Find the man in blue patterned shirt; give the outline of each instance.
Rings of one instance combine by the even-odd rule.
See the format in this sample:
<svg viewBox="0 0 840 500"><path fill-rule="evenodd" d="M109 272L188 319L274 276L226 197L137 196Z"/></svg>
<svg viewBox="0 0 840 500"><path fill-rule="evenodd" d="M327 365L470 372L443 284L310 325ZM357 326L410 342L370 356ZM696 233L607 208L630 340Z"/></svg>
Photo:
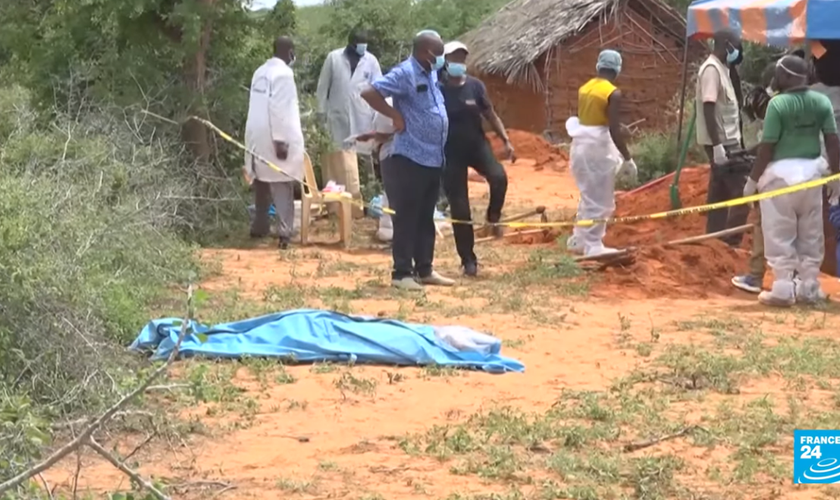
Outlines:
<svg viewBox="0 0 840 500"><path fill-rule="evenodd" d="M392 251L394 263L392 286L405 290L422 291L424 285L452 286L454 281L440 275L432 269L436 231L434 217L435 207L440 191L441 170L444 163L444 147L448 132L448 121L443 98L438 85L437 73L444 65L444 44L439 35L431 31L422 31L414 38L412 56L395 67L386 75L376 80L361 95L373 109L392 120L396 132L391 156L382 163L381 172L390 206L394 209ZM391 97L393 101L393 108L385 99Z"/></svg>

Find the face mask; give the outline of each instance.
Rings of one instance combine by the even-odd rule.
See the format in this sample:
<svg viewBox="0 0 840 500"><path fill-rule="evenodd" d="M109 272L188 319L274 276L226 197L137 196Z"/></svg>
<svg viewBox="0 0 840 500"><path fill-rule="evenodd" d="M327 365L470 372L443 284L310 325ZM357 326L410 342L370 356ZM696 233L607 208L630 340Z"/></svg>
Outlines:
<svg viewBox="0 0 840 500"><path fill-rule="evenodd" d="M433 55L434 59L432 63L432 70L437 71L443 68L445 64L445 57L442 55Z"/></svg>
<svg viewBox="0 0 840 500"><path fill-rule="evenodd" d="M733 48L727 50L726 62L730 65L735 63L738 59L740 55L740 53L739 49L733 47Z"/></svg>
<svg viewBox="0 0 840 500"><path fill-rule="evenodd" d="M461 77L465 75L467 68L466 64L460 63L453 63L449 62L451 63L447 63L447 72L450 76L457 77Z"/></svg>
<svg viewBox="0 0 840 500"><path fill-rule="evenodd" d="M355 47L356 53L361 56L365 55L367 48L368 44L364 43L357 43Z"/></svg>
<svg viewBox="0 0 840 500"><path fill-rule="evenodd" d="M293 52L290 56L290 61L286 64L290 67L292 67L294 64L296 60L294 53Z"/></svg>

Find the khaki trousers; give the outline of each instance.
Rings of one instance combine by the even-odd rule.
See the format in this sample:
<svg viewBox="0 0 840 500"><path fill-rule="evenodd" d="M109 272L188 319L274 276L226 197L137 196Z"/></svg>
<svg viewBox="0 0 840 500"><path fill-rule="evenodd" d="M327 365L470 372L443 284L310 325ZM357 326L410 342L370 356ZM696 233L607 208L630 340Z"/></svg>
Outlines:
<svg viewBox="0 0 840 500"><path fill-rule="evenodd" d="M323 178L324 182L332 181L345 187L345 191L351 194L353 198L361 201L361 191L358 160L355 152L351 150L341 150L329 153L324 157L323 166ZM354 205L352 211L354 218L359 218L363 216L363 210L360 205ZM328 210L332 213L337 213L338 207L336 203L329 203Z"/></svg>
<svg viewBox="0 0 840 500"><path fill-rule="evenodd" d="M761 223L761 212L758 204L755 204L756 218L752 233L752 244L751 253L749 261L749 274L753 277L761 282L764 278L766 271L766 264L764 248L764 238Z"/></svg>

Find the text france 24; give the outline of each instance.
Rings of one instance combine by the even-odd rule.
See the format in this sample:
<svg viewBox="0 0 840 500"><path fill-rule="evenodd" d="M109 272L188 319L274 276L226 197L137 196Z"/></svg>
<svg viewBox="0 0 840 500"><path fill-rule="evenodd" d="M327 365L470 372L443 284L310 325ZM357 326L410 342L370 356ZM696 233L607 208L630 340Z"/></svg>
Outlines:
<svg viewBox="0 0 840 500"><path fill-rule="evenodd" d="M840 483L840 430L794 430L794 463L793 480L794 484L829 484Z"/></svg>

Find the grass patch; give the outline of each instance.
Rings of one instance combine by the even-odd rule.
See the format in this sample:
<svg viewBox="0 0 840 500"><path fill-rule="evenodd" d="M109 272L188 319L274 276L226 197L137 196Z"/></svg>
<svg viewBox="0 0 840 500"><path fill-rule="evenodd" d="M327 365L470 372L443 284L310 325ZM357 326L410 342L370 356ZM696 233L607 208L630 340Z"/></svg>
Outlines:
<svg viewBox="0 0 840 500"><path fill-rule="evenodd" d="M701 477L710 482L708 498L736 498L726 493L733 484L748 487L777 483L788 478L791 465L789 446L794 428L837 428L840 424L837 358L839 344L828 339L787 337L769 338L756 334L738 338L731 330L751 331L752 326L737 320L707 320L678 326L682 330L718 331L729 341L706 346L671 344L660 347L657 339L639 346L648 346L649 365L617 381L606 391L564 391L555 403L545 412L530 412L509 406L494 406L457 423L433 426L425 432L404 436L398 444L406 454L433 457L455 475L474 476L490 483L512 485L508 492L488 494L454 494L447 498L576 498L699 499L687 479ZM801 384L794 389L830 388L832 395L817 403L781 393L745 399L739 396L740 388L775 376ZM704 461L687 459L701 452L668 451L708 447L720 459ZM629 320L619 316L619 330L630 330ZM664 439L675 444L667 446L657 444ZM645 451L626 452L628 446Z"/></svg>

